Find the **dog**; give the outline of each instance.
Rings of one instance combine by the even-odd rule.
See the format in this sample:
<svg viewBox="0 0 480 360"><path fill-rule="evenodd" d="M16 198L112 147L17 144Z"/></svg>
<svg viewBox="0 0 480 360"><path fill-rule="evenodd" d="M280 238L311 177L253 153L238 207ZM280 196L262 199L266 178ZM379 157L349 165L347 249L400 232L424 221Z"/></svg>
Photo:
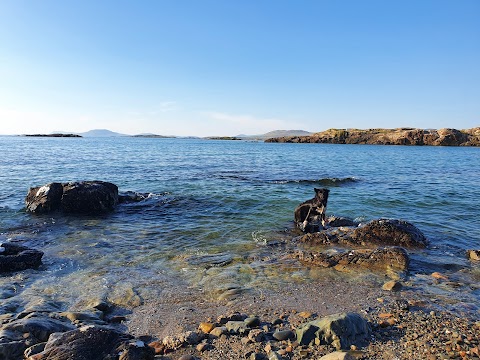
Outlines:
<svg viewBox="0 0 480 360"><path fill-rule="evenodd" d="M322 227L325 227L326 223L326 210L329 192L329 190L324 188L320 189L314 188L315 192L315 197L302 203L295 209L294 216L296 226L305 232L312 232L319 231L321 222Z"/></svg>

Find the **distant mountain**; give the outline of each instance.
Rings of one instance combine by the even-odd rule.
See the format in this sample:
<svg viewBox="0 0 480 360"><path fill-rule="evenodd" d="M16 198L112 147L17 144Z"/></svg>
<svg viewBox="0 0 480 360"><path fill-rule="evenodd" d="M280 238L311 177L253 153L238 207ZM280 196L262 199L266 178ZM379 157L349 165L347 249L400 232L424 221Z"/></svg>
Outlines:
<svg viewBox="0 0 480 360"><path fill-rule="evenodd" d="M84 137L113 137L128 136L128 135L115 132L105 129L96 129L81 133L78 134Z"/></svg>
<svg viewBox="0 0 480 360"><path fill-rule="evenodd" d="M235 136L238 138L245 139L257 139L262 140L270 138L284 137L291 136L307 136L312 135L312 133L307 131L301 130L275 130L264 134L256 135L245 135L243 134Z"/></svg>

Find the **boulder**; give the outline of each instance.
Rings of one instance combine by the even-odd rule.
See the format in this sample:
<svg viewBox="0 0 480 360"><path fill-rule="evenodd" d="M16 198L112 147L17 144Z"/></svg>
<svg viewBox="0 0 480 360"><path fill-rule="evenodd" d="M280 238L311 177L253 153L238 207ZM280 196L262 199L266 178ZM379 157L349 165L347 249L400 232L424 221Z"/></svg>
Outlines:
<svg viewBox="0 0 480 360"><path fill-rule="evenodd" d="M24 270L30 268L37 268L41 265L41 261L43 254L43 252L33 249L19 245L8 243L4 243L0 245L0 273L4 272L15 271L19 271Z"/></svg>
<svg viewBox="0 0 480 360"><path fill-rule="evenodd" d="M427 240L423 233L416 227L412 224L408 222L400 220L382 219L378 219L370 222L363 226L356 228L351 235L354 243L361 245L370 244L383 245L400 246L410 248L424 248L427 244Z"/></svg>
<svg viewBox="0 0 480 360"><path fill-rule="evenodd" d="M38 360L46 359L51 360L65 360L70 359L83 360L126 359L145 360L154 360L154 350L140 341L134 341L132 336L107 328L88 326L85 327L60 334L56 334L50 337L45 347L44 351L36 355Z"/></svg>
<svg viewBox="0 0 480 360"><path fill-rule="evenodd" d="M108 212L113 210L118 203L118 190L117 186L109 182L97 181L82 181L80 182L58 183L52 183L39 187L30 188L25 200L26 207L26 211L38 214L43 214L59 210L65 213L84 214L95 214Z"/></svg>
<svg viewBox="0 0 480 360"><path fill-rule="evenodd" d="M324 344L332 344L337 350L344 349L350 349L350 345L362 346L367 342L371 333L370 327L367 321L357 313L342 313L331 315L320 319L309 322L301 327L297 328L296 332L297 340L299 344L307 346L315 342L317 338L317 343Z"/></svg>

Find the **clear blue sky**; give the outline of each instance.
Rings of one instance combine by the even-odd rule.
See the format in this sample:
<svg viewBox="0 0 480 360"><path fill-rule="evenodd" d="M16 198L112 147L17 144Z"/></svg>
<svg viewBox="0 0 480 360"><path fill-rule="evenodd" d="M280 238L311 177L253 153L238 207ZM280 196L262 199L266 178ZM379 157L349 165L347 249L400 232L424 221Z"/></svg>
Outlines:
<svg viewBox="0 0 480 360"><path fill-rule="evenodd" d="M10 134L61 131L79 132L100 128L131 134L148 132L167 135L218 135L255 134L277 129L299 129L321 131L332 127L341 128L403 127L438 128L446 127L465 128L480 126L480 1L476 0L377 0L304 0L300 1L264 0L170 0L140 1L0 0L0 134Z"/></svg>

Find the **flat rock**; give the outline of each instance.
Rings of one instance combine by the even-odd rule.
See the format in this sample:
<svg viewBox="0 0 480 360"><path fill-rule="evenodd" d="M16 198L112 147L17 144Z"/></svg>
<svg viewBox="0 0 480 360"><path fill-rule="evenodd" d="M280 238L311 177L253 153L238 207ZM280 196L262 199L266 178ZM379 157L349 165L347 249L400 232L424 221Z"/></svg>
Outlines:
<svg viewBox="0 0 480 360"><path fill-rule="evenodd" d="M331 315L320 319L309 322L296 330L297 341L302 345L309 345L317 339L322 344L332 344L337 350L344 349L349 349L351 345L361 346L367 341L370 335L371 331L370 327L366 320L358 314L354 313L342 313Z"/></svg>

